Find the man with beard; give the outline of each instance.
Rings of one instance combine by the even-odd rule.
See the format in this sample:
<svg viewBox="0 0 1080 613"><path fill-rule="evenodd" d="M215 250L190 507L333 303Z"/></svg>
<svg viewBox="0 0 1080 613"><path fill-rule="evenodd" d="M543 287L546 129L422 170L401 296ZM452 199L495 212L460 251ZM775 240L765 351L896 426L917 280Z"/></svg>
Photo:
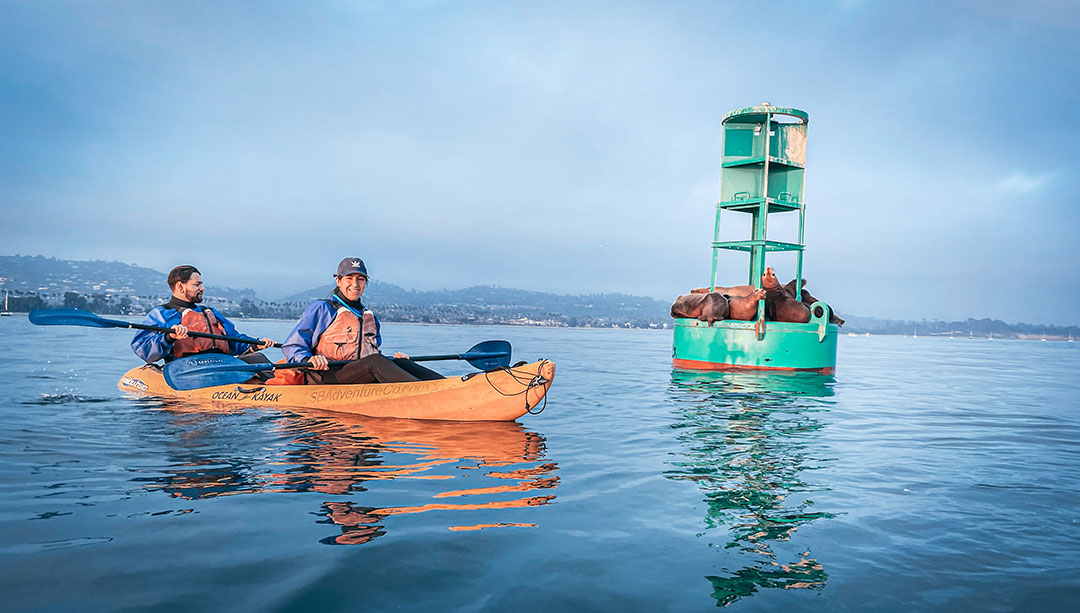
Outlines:
<svg viewBox="0 0 1080 613"><path fill-rule="evenodd" d="M140 330L134 337L131 344L133 351L148 364L163 359L167 362L180 357L203 353L223 353L237 356L249 363L269 362L268 358L253 348L257 345L259 350L271 347L276 343L268 338L257 339L238 333L233 323L210 307L199 306L203 299L204 289L201 273L193 266L176 266L168 275L168 283L173 295L169 302L154 308L146 316L142 324L171 328L168 333ZM262 341L252 344L189 336L188 331L244 338Z"/></svg>
<svg viewBox="0 0 1080 613"><path fill-rule="evenodd" d="M327 298L313 301L305 310L296 326L286 339L281 350L289 363L309 362L313 366L305 371L305 382L309 384L349 384L405 382L421 380L442 379L442 375L409 360L407 354L394 353L394 359L387 358L380 353L381 337L378 318L360 302L368 280L367 267L360 258L345 258L339 264L335 278L337 287ZM348 361L348 364L330 366L328 361Z"/></svg>

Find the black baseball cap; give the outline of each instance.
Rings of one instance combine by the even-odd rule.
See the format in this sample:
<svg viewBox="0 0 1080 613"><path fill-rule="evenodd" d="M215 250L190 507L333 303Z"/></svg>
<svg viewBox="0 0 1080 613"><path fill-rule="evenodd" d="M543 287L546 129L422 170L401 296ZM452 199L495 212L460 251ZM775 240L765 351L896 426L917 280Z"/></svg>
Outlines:
<svg viewBox="0 0 1080 613"><path fill-rule="evenodd" d="M368 276L367 270L365 264L361 258L345 258L338 264L336 276L341 277L351 274L360 274L367 278Z"/></svg>

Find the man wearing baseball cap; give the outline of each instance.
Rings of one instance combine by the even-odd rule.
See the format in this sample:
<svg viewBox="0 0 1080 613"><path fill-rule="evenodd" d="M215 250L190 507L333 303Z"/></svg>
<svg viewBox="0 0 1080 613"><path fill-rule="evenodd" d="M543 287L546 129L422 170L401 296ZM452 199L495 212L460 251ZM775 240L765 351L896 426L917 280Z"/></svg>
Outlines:
<svg viewBox="0 0 1080 613"><path fill-rule="evenodd" d="M305 310L296 326L284 342L282 350L289 363L309 361L313 367L304 370L307 384L349 384L402 382L444 378L437 373L408 360L408 355L396 352L392 361L380 353L381 342L380 325L374 313L362 304L361 299L368 281L368 271L361 258L345 258L339 263L335 277L337 287L327 298L313 301ZM347 365L328 366L329 361L349 361Z"/></svg>

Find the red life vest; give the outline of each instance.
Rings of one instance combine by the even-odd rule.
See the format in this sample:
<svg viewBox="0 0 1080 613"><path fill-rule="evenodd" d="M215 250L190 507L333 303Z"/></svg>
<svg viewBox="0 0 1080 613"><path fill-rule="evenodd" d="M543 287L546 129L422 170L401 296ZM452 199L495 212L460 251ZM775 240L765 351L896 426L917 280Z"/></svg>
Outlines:
<svg viewBox="0 0 1080 613"><path fill-rule="evenodd" d="M211 309L205 307L203 310L183 309L180 324L186 327L189 332L207 333L225 335L224 329ZM229 353L228 341L198 337L190 337L185 339L179 339L174 342L172 357L177 358L187 355L216 351L223 353Z"/></svg>
<svg viewBox="0 0 1080 613"><path fill-rule="evenodd" d="M362 320L350 309L340 305L331 323L321 335L315 348L315 355L324 355L331 361L344 360L355 360L378 352L376 320L372 311L364 308Z"/></svg>

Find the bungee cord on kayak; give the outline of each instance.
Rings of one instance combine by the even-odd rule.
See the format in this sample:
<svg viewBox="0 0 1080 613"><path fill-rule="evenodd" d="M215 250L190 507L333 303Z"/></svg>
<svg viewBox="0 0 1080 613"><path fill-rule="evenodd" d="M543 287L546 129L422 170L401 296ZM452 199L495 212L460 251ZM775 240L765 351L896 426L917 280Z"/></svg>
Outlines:
<svg viewBox="0 0 1080 613"><path fill-rule="evenodd" d="M517 384L524 386L519 392L508 393L501 390L491 381L490 375L492 371L483 371L485 379L495 392L505 397L511 397L526 394L525 405L525 411L530 414L535 415L541 414L546 407L547 397L545 393L542 398L543 406L534 411L535 405L530 407L527 394L534 388L550 384L552 380L545 378L542 374L544 365L552 362L542 358L537 362L542 366L536 371L517 369L527 364L523 361L498 370L505 370ZM473 373L466 376L472 376L479 373Z"/></svg>

